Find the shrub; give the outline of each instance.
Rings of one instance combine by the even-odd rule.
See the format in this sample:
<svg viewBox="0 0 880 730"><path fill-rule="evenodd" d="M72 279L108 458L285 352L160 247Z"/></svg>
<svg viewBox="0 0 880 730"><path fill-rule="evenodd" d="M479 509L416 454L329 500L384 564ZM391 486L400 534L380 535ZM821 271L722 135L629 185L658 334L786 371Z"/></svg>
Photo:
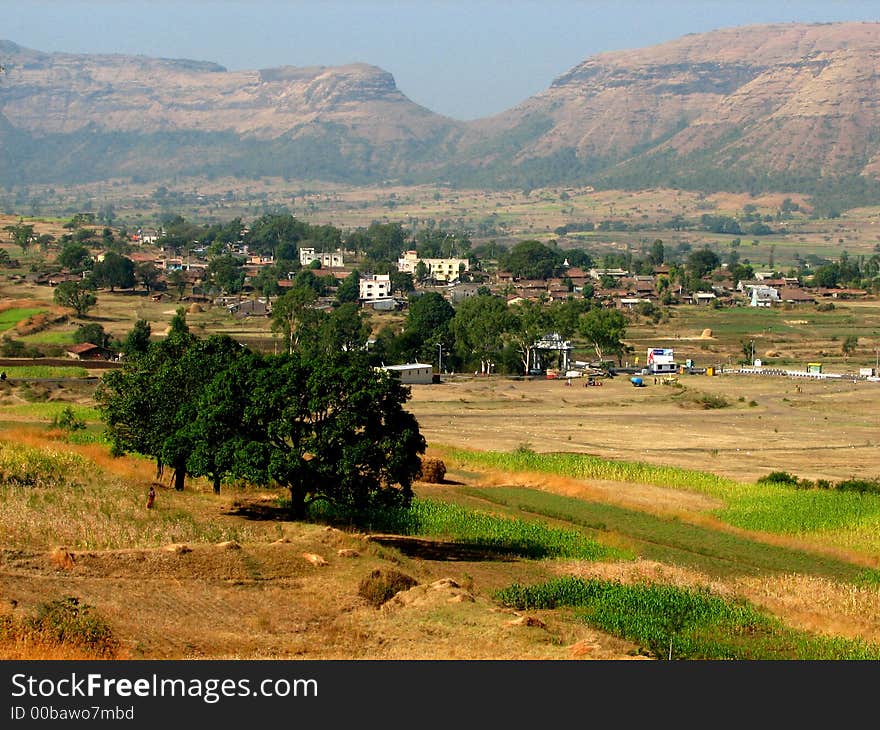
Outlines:
<svg viewBox="0 0 880 730"><path fill-rule="evenodd" d="M835 488L842 491L853 491L863 493L880 494L880 480L859 479L853 478L848 480L844 480L837 483Z"/></svg>
<svg viewBox="0 0 880 730"><path fill-rule="evenodd" d="M413 578L399 571L377 569L372 571L370 575L362 580L359 585L358 594L374 606L379 607L400 591L409 589L419 583Z"/></svg>
<svg viewBox="0 0 880 730"><path fill-rule="evenodd" d="M704 394L698 398L696 402L704 409L718 409L728 407L730 404L728 400L722 396L710 394Z"/></svg>
<svg viewBox="0 0 880 730"><path fill-rule="evenodd" d="M27 345L19 340L8 338L4 338L0 344L0 356L11 358L36 358L41 356L41 352L38 348Z"/></svg>
<svg viewBox="0 0 880 730"><path fill-rule="evenodd" d="M798 477L787 472L783 471L774 471L758 479L756 483L759 484L780 484L790 486L798 486L799 482Z"/></svg>
<svg viewBox="0 0 880 730"><path fill-rule="evenodd" d="M816 305L816 311L822 312L833 311L835 307L834 303L830 302L824 302Z"/></svg>
<svg viewBox="0 0 880 730"><path fill-rule="evenodd" d="M52 423L53 428L58 428L70 432L74 432L80 430L84 430L86 426L85 422L81 419L77 417L71 406L66 406L62 411L53 418Z"/></svg>
<svg viewBox="0 0 880 730"><path fill-rule="evenodd" d="M83 648L99 656L114 657L120 645L107 621L95 612L94 607L81 603L77 597L69 596L64 598L45 603L38 608L37 615L25 622L25 628L32 634L49 643L66 644Z"/></svg>

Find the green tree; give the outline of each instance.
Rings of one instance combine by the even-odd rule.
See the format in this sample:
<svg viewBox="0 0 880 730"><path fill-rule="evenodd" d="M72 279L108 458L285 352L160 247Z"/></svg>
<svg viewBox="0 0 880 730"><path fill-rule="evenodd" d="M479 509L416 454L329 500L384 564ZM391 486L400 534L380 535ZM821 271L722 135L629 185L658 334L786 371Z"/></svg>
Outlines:
<svg viewBox="0 0 880 730"><path fill-rule="evenodd" d="M245 281L245 275L242 259L230 254L213 257L208 264L207 273L208 280L218 289L227 294L235 294L241 292Z"/></svg>
<svg viewBox="0 0 880 730"><path fill-rule="evenodd" d="M320 327L318 346L323 353L329 355L338 352L352 352L361 350L365 347L371 331L364 314L356 302L346 302L330 312L328 316L324 317Z"/></svg>
<svg viewBox="0 0 880 730"><path fill-rule="evenodd" d="M423 260L419 260L414 268L413 277L415 281L421 282L425 282L428 278L429 274L429 270L427 266Z"/></svg>
<svg viewBox="0 0 880 730"><path fill-rule="evenodd" d="M109 334L105 332L102 325L98 323L88 323L80 326L73 334L74 343L89 343L94 344L100 347L106 347L109 345L111 338Z"/></svg>
<svg viewBox="0 0 880 730"><path fill-rule="evenodd" d="M652 244L649 259L650 263L654 266L659 266L663 264L665 260L665 254L664 245L661 239L656 239Z"/></svg>
<svg viewBox="0 0 880 730"><path fill-rule="evenodd" d="M168 275L168 283L177 291L178 299L182 299L187 283L187 278L185 272L180 269L174 269Z"/></svg>
<svg viewBox="0 0 880 730"><path fill-rule="evenodd" d="M271 329L283 335L288 353L314 346L318 339L321 325L325 316L323 312L316 308L317 294L312 288L305 286L295 286L276 300L272 308L271 321Z"/></svg>
<svg viewBox="0 0 880 730"><path fill-rule="evenodd" d="M703 248L693 252L688 256L686 265L688 272L692 278L699 279L705 276L720 265L720 259L714 252L707 248Z"/></svg>
<svg viewBox="0 0 880 730"><path fill-rule="evenodd" d="M516 244L511 250L501 256L499 260L499 266L509 271L514 277L529 279L547 279L559 273L564 257L556 250L547 246L536 240L527 240Z"/></svg>
<svg viewBox="0 0 880 730"><path fill-rule="evenodd" d="M161 273L157 267L150 261L138 263L135 267L135 276L137 280L144 288L148 293L156 288L160 281Z"/></svg>
<svg viewBox="0 0 880 730"><path fill-rule="evenodd" d="M479 363L481 372L491 372L491 364L498 361L499 354L503 346L503 335L514 327L513 316L503 298L490 295L478 295L466 299L457 307L455 315L449 325L455 341L455 347L462 361L469 363Z"/></svg>
<svg viewBox="0 0 880 730"><path fill-rule="evenodd" d="M57 305L73 309L78 317L84 317L89 310L97 304L97 297L89 287L83 282L66 281L58 284L55 288L53 295L53 300Z"/></svg>
<svg viewBox="0 0 880 730"><path fill-rule="evenodd" d="M164 340L152 343L142 356L124 360L121 368L108 371L103 377L95 396L105 422L114 455L132 452L155 458L159 477L167 464L174 469L174 486L181 491L185 484L187 455L184 446L172 451L175 442L169 442L182 420L179 416L180 406L195 395L205 374L200 371L184 370L179 366L185 352L197 341L187 330L183 316L176 316L170 333Z"/></svg>
<svg viewBox="0 0 880 730"><path fill-rule="evenodd" d="M112 293L116 287L126 289L134 287L136 282L135 273L135 263L127 257L112 251L105 253L103 259L95 264L92 270L92 279L96 286L109 288Z"/></svg>
<svg viewBox="0 0 880 730"><path fill-rule="evenodd" d="M81 244L73 243L69 243L64 246L57 259L61 265L74 273L79 273L92 268L94 262L87 248Z"/></svg>
<svg viewBox="0 0 880 730"><path fill-rule="evenodd" d="M280 294L280 287L278 282L281 277L279 268L275 265L260 266L260 268L256 276L252 277L251 282L254 288L263 294L267 299Z"/></svg>
<svg viewBox="0 0 880 730"><path fill-rule="evenodd" d="M415 290L413 275L407 272L401 272L393 268L390 272L390 279L392 292L398 293L402 295L407 295Z"/></svg>
<svg viewBox="0 0 880 730"><path fill-rule="evenodd" d="M148 351L150 345L152 332L150 324L146 320L138 319L132 328L128 333L122 345L122 351L129 358L144 354Z"/></svg>
<svg viewBox="0 0 880 730"><path fill-rule="evenodd" d="M25 224L21 218L17 224L4 226L4 230L10 233L12 242L21 248L22 253L26 253L30 245L35 238L34 230L34 226L29 224Z"/></svg>
<svg viewBox="0 0 880 730"><path fill-rule="evenodd" d="M850 334L846 336L842 343L841 348L845 360L847 360L856 350L858 346L858 336Z"/></svg>
<svg viewBox="0 0 880 730"><path fill-rule="evenodd" d="M189 389L178 405L170 426L171 430L162 441L161 457L169 463L180 463L188 475L206 477L211 481L214 493L219 493L225 478L250 475L246 454L259 436L248 428L247 410L251 407L251 395L247 383L248 372L260 358L228 336L212 336L205 340L197 340L183 352L176 365L178 383L186 383Z"/></svg>
<svg viewBox="0 0 880 730"><path fill-rule="evenodd" d="M293 515L303 517L310 502L327 501L360 514L374 506L408 505L412 497L411 484L420 467L419 455L426 449L415 418L403 408L410 391L386 372L372 368L359 353L339 353L331 357L307 360L298 354L265 357L261 367L251 368L248 390L252 401L247 414L247 427L265 435L252 441L241 467L260 483L276 482L289 490Z"/></svg>
<svg viewBox="0 0 880 730"><path fill-rule="evenodd" d="M514 344L520 356L523 374L528 374L534 360L534 344L541 336L545 334L552 323L548 310L541 304L527 300L510 308L512 316L511 322L512 326L506 334L508 340Z"/></svg>
<svg viewBox="0 0 880 730"><path fill-rule="evenodd" d="M346 277L338 287L336 293L336 301L341 304L350 303L355 303L359 301L360 292L359 288L360 276L359 270L355 269Z"/></svg>
<svg viewBox="0 0 880 730"><path fill-rule="evenodd" d="M614 354L620 360L626 347L622 340L626 336L627 320L619 310L598 307L590 310L580 317L579 330L582 335L593 347L599 360L603 362L608 354Z"/></svg>
<svg viewBox="0 0 880 730"><path fill-rule="evenodd" d="M825 288L834 288L838 286L841 274L839 264L835 263L831 263L819 267L815 271L812 278L812 285Z"/></svg>
<svg viewBox="0 0 880 730"><path fill-rule="evenodd" d="M428 337L439 328L445 328L455 315L455 310L449 302L440 294L436 292L428 292L410 299L405 328L421 335L423 339Z"/></svg>

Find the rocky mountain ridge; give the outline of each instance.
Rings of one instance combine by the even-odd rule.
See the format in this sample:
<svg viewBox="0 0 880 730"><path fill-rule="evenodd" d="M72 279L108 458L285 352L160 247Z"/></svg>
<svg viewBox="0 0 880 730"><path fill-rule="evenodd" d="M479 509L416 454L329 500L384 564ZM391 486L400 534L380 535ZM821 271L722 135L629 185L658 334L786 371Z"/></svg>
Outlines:
<svg viewBox="0 0 880 730"><path fill-rule="evenodd" d="M416 105L398 90L390 73L370 65L229 71L214 63L111 55L45 54L0 41L0 61L8 67L0 85L0 159L17 180L94 175L235 174L243 177L277 174L303 179L439 181L496 187L584 182L642 188L659 184L706 188L807 189L821 181L871 187L880 174L880 22L750 26L689 35L659 46L598 54L558 76L546 90L493 117L464 124ZM98 165L86 159L100 148L104 153Z"/></svg>

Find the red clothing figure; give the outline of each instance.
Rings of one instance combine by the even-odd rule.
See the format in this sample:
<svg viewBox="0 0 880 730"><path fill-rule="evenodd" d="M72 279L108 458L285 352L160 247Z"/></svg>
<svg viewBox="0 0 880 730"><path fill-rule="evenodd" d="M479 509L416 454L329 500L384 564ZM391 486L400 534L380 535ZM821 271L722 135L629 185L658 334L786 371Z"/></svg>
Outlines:
<svg viewBox="0 0 880 730"><path fill-rule="evenodd" d="M154 503L156 494L153 486L151 484L148 494L148 498L146 506L149 509L153 508Z"/></svg>

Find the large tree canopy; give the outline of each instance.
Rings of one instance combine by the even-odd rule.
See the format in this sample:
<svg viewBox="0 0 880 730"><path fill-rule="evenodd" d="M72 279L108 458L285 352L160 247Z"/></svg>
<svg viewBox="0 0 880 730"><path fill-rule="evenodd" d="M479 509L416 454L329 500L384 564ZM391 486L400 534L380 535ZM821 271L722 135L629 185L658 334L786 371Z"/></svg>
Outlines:
<svg viewBox="0 0 880 730"><path fill-rule="evenodd" d="M425 443L414 417L403 408L410 391L388 373L371 367L359 351L336 351L316 356L299 353L263 357L224 335L200 340L179 326L163 341L150 344L146 352L126 360L122 368L107 373L96 396L116 453L131 451L153 456L159 465L170 464L175 470L178 488L183 488L183 474L208 477L218 492L224 479L244 479L262 485L279 485L289 489L293 513L301 518L310 502L322 499L359 512L375 505L408 504Z"/></svg>
<svg viewBox="0 0 880 730"><path fill-rule="evenodd" d="M500 257L499 265L509 271L514 277L528 279L548 279L560 272L564 258L558 251L535 240L527 240L516 244L511 250Z"/></svg>
<svg viewBox="0 0 880 730"><path fill-rule="evenodd" d="M596 354L600 361L605 359L606 354L614 354L620 359L626 347L622 340L626 334L627 321L623 314L617 310L597 307L590 310L581 316L579 323L579 331L595 349Z"/></svg>

